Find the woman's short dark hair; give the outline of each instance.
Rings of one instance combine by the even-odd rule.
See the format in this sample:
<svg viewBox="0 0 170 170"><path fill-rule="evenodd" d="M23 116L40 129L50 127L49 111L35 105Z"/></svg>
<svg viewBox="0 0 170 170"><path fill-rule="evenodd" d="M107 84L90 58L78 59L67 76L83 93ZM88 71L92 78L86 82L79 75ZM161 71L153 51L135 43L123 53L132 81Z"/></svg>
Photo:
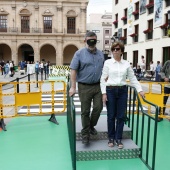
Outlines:
<svg viewBox="0 0 170 170"><path fill-rule="evenodd" d="M113 49L117 46L119 46L121 48L121 52L124 53L124 48L125 50L124 44L122 42L116 41L118 42L114 42L111 47L111 51L113 52Z"/></svg>

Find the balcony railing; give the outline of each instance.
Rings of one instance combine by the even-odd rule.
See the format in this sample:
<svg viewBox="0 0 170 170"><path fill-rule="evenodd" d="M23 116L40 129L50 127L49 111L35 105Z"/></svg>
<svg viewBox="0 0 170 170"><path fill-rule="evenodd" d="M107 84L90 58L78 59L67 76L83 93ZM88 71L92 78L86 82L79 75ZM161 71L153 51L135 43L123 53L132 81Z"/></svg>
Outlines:
<svg viewBox="0 0 170 170"><path fill-rule="evenodd" d="M47 34L46 33L50 34L51 32L51 34L58 33L62 33L66 34L68 33L64 30L66 30L64 27L62 32L58 32L57 29L54 28L52 29L36 28L25 29L16 27L8 27L6 28L0 28L0 32L1 34L3 33L7 34L5 33L22 33L20 34L25 33L29 34L32 33L38 34L41 33L41 34L43 33ZM70 33L74 34L78 34L81 33L79 29L77 29L69 33L70 35Z"/></svg>

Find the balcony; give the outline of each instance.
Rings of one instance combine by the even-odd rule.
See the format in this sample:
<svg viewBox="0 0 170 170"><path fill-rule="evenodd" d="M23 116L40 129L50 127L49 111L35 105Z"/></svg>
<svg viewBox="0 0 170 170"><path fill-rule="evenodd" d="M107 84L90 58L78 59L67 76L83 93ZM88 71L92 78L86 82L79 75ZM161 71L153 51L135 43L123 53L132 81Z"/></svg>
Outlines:
<svg viewBox="0 0 170 170"><path fill-rule="evenodd" d="M168 26L168 24L166 23L160 26L161 29L166 29Z"/></svg>
<svg viewBox="0 0 170 170"><path fill-rule="evenodd" d="M154 6L154 2L151 2L149 3L144 7L149 8L150 8Z"/></svg>
<svg viewBox="0 0 170 170"><path fill-rule="evenodd" d="M26 28L22 29L24 28L12 27L9 27L5 28L0 28L0 32L3 33L22 33L20 34L25 33L29 33L27 34L34 33L38 33L36 34L43 33L58 33L57 30L58 29L51 29L37 28L32 28L28 29L30 28L24 29Z"/></svg>
<svg viewBox="0 0 170 170"><path fill-rule="evenodd" d="M145 34L146 34L150 33L154 30L150 28L147 29L142 32Z"/></svg>
<svg viewBox="0 0 170 170"><path fill-rule="evenodd" d="M79 29L79 28L73 30L73 28L70 32L70 29L68 33L67 31L67 28L63 28L62 33L60 30L60 32L55 28L50 29L38 28L29 28L31 29L23 28L25 29L18 27L8 27L6 28L0 28L0 34L10 34L8 33L12 34L10 33L15 34L79 34L81 33Z"/></svg>
<svg viewBox="0 0 170 170"><path fill-rule="evenodd" d="M135 33L128 35L132 37L134 37L138 35Z"/></svg>

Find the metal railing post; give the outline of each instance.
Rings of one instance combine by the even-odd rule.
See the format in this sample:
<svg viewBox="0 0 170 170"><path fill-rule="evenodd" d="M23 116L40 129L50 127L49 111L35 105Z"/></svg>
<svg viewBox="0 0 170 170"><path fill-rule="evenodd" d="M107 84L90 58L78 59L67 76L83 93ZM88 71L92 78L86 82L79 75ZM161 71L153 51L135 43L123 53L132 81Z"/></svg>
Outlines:
<svg viewBox="0 0 170 170"><path fill-rule="evenodd" d="M16 78L17 84L17 93L19 93L19 78L18 77Z"/></svg>
<svg viewBox="0 0 170 170"><path fill-rule="evenodd" d="M28 74L28 82L30 82L30 74ZM30 91L30 83L29 85L29 93Z"/></svg>

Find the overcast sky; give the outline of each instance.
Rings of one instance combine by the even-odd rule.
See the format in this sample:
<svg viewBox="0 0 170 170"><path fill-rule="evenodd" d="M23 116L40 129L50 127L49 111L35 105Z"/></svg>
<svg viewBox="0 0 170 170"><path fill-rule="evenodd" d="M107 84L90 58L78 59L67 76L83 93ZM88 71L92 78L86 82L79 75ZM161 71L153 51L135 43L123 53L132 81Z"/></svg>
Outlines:
<svg viewBox="0 0 170 170"><path fill-rule="evenodd" d="M112 12L112 0L89 0L89 2L87 8L87 19L88 17L91 13L100 13L104 14L106 10L106 12Z"/></svg>

